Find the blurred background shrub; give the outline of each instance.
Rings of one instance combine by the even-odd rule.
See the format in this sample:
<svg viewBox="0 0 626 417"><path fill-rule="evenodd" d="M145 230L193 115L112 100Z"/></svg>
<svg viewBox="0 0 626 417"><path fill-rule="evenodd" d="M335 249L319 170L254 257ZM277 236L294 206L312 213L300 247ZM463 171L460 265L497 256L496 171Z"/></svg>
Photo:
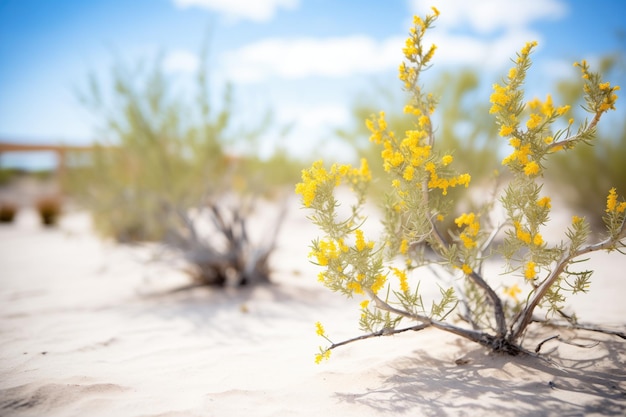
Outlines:
<svg viewBox="0 0 626 417"><path fill-rule="evenodd" d="M245 218L251 211L249 201L260 195L280 195L280 190L288 184L290 194L302 165L289 158L281 151L264 159L259 158L258 140L271 121L271 114L261 115L257 126L241 129L236 126L231 86L223 87L217 107L212 104L205 64L198 69L192 95L174 91L172 79L165 76L160 58L147 64L141 63L132 68L120 65L113 70L109 84L90 75L87 88L79 94L82 103L90 110L98 124L98 134L101 139L93 152L73 155L65 182L65 188L77 203L91 212L96 232L121 242L160 241L182 252L184 258L193 264L195 282L212 285L226 285L231 277L230 284L239 285L268 280L260 276L269 272L266 262L273 245L273 238L265 242L259 252L249 239ZM208 238L201 236L199 213L213 227ZM244 200L247 209L241 210Z"/></svg>

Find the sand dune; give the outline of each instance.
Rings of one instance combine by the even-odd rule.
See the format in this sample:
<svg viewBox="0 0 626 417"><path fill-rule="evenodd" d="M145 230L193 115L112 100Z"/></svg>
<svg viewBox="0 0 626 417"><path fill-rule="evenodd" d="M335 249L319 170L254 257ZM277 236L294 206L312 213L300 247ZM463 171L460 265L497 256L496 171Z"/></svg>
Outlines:
<svg viewBox="0 0 626 417"><path fill-rule="evenodd" d="M318 285L315 268L306 262L307 245L314 232L300 210L290 210L274 259L275 285L235 291L220 291L202 288L177 292L169 291L186 283L186 276L168 264L150 261L153 253L149 248L120 246L98 240L90 231L87 217L79 213L66 216L58 229L42 229L33 213L23 211L16 224L0 227L0 416L135 416L139 417L218 416L365 416L400 415L423 416L499 416L626 415L626 345L622 339L596 334L544 329L534 336L537 340L555 333L585 346L598 339L602 342L588 349L551 341L545 345L557 367L532 357L491 356L478 346L434 329L359 342L334 350L330 361L317 365L313 361L320 340L315 334L314 322L322 321L336 340L358 335L356 300L348 301ZM626 256L598 254L591 261L597 269L590 294L574 299L579 317L624 331L626 314L624 269Z"/></svg>

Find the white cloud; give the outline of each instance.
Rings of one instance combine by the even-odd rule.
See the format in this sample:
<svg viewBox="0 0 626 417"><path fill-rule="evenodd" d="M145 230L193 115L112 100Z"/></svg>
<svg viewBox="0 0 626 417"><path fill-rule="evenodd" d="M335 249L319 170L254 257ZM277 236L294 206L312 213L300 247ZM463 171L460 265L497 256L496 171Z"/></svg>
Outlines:
<svg viewBox="0 0 626 417"><path fill-rule="evenodd" d="M298 6L300 0L172 0L176 6L181 8L198 7L221 13L234 20L243 19L260 22L265 22L270 20L275 14L279 8L294 9Z"/></svg>
<svg viewBox="0 0 626 417"><path fill-rule="evenodd" d="M320 39L311 38L289 39L266 39L227 53L223 58L226 72L234 82L258 82L273 76L291 79L297 79L312 76L340 77L360 73L373 73L387 70L397 67L401 59L402 38L392 38L379 42L365 36L350 36L352 37Z"/></svg>
<svg viewBox="0 0 626 417"><path fill-rule="evenodd" d="M348 107L339 103L329 103L306 107L296 106L283 107L278 109L278 117L285 122L296 121L297 127L307 130L311 129L315 129L320 126L333 127L338 127L346 124L351 119L350 111Z"/></svg>
<svg viewBox="0 0 626 417"><path fill-rule="evenodd" d="M509 31L523 29L535 21L542 19L558 19L564 16L568 11L565 3L560 0L481 0L477 1L459 0L410 0L410 7L413 13L421 15L431 12L431 6L437 7L441 14L437 22L438 29L447 31L466 27L479 34L490 34L500 30Z"/></svg>
<svg viewBox="0 0 626 417"><path fill-rule="evenodd" d="M199 58L197 55L191 52L183 50L176 50L167 54L164 60L164 68L167 73L193 73L197 72L200 63Z"/></svg>

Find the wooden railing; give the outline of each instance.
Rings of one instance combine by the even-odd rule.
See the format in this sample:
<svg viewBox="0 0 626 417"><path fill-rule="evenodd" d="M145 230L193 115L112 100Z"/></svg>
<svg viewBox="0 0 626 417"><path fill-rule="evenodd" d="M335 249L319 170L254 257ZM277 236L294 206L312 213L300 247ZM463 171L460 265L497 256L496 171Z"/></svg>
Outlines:
<svg viewBox="0 0 626 417"><path fill-rule="evenodd" d="M65 171L66 165L66 154L69 152L80 152L91 151L95 148L91 146L63 145L41 144L29 144L16 142L0 141L0 157L3 153L14 152L52 152L56 154L57 158L56 174L59 175Z"/></svg>

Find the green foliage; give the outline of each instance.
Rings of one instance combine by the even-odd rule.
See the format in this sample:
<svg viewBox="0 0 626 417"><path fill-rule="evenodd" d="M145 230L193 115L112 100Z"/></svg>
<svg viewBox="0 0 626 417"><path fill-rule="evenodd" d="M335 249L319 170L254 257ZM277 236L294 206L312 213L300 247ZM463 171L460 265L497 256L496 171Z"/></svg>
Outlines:
<svg viewBox="0 0 626 417"><path fill-rule="evenodd" d="M329 350L356 340L431 327L464 337L498 352L513 354L528 352L522 345L522 339L537 309L575 320L562 311L569 293L585 292L589 287L591 271L576 271L569 266L581 262L580 257L595 250L618 251L626 246L626 202L621 200L613 187L609 192L604 212L605 238L589 245L590 225L584 218L575 216L565 234L566 239L556 244L547 243L542 234L549 219L552 198L544 194L543 181L547 160L555 154L590 141L603 114L615 108L617 87L603 81L598 73L591 72L585 60L575 65L582 71L586 110L594 118L581 121L576 129L572 119L562 122L570 106L554 106L550 94L544 102L536 99L525 102L523 87L535 42L529 42L522 48L502 84L495 84L488 113L495 115L497 134L507 139L513 150L501 163L509 169L508 183L499 199L506 219L501 225L488 221L494 202L488 202L475 211L454 215L455 200L449 191L470 184L470 174L458 174L453 153L439 151L439 137L433 123L437 100L420 85L419 76L430 64L436 46L424 47L423 34L432 26L439 13L433 8L434 14L415 18L403 52L406 60L400 66L399 77L411 98L403 111L414 118L411 128L397 133L391 129L383 111L365 121L373 143L381 147L382 169L379 179L387 188L381 221L384 228L379 239L366 239L363 225L366 220L363 211L372 172L364 159L360 168L334 164L327 170L321 160L302 172L302 181L296 185L296 192L302 196L302 205L313 213L309 217L324 235L313 241L310 257L324 269L317 277L325 286L348 297L362 296L360 327L370 334L334 344L323 330L319 332L332 344L315 356L318 362L327 357ZM440 295L429 302L424 300L420 284L420 270L436 266L435 277L453 285L440 286ZM355 191L356 199L348 215L340 215L334 192L343 183ZM497 254L503 255L502 274L485 277L483 265ZM442 226L451 216L457 228L452 232ZM517 279L514 285L503 285L505 275ZM411 327L397 328L403 321L412 321ZM460 305L463 311L458 315L451 314ZM427 253L424 243L434 252Z"/></svg>

